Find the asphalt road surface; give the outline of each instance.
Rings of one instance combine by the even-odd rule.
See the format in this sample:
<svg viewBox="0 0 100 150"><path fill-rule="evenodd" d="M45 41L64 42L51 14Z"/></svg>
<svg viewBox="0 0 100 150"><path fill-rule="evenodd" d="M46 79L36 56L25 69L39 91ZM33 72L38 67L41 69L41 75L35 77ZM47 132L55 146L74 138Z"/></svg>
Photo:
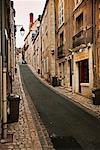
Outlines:
<svg viewBox="0 0 100 150"><path fill-rule="evenodd" d="M42 120L46 127L51 138L53 143L54 143L55 149L62 150L76 150L80 149L89 150L100 150L100 121L96 118L86 112L85 111L74 104L68 99L66 99L56 93L47 87L38 80L31 71L27 65L20 65L20 68L22 80L28 92L40 115Z"/></svg>

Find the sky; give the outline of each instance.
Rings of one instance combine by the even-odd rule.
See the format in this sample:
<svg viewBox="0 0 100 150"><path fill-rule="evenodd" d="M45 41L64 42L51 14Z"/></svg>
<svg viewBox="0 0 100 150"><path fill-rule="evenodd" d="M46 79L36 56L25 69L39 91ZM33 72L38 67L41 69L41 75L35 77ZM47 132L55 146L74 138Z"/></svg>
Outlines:
<svg viewBox="0 0 100 150"><path fill-rule="evenodd" d="M43 11L45 4L46 0L13 0L14 2L14 8L16 12L15 23L17 26L16 42L16 47L18 48L23 47L24 41L24 39L27 34L29 30L29 13L31 13L31 11L34 15L34 19L35 21L38 17L38 15L41 15ZM25 33L24 36L21 36L20 33L20 26L18 25L23 25L24 29L25 29Z"/></svg>

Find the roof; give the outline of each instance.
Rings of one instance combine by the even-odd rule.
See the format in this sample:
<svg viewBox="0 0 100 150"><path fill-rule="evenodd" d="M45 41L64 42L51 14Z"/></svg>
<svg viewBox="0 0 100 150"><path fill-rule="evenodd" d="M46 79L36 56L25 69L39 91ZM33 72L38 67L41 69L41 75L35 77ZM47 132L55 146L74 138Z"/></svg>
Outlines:
<svg viewBox="0 0 100 150"><path fill-rule="evenodd" d="M43 12L41 18L41 22L44 15L47 5L49 1L50 0L46 0L46 1Z"/></svg>

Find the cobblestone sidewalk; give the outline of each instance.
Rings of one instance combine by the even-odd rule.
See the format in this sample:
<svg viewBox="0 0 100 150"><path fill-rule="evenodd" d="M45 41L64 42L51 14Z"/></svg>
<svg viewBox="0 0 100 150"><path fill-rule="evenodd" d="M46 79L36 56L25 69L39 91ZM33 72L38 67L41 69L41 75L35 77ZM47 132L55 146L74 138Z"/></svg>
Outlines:
<svg viewBox="0 0 100 150"><path fill-rule="evenodd" d="M12 123L8 124L8 135L12 135L11 142L9 139L9 142L4 142L0 143L0 150L41 150L42 148L38 138L38 135L35 129L33 121L31 114L31 113L28 106L27 101L25 98L25 94L24 96L23 91L21 87L19 72L19 68L18 67L18 72L15 76L15 79L13 83L13 93L16 94L20 95L21 97L21 99L19 107L19 121L15 123Z"/></svg>
<svg viewBox="0 0 100 150"><path fill-rule="evenodd" d="M69 100L73 100L71 101L73 102L79 106L80 107L81 107L96 117L100 119L100 105L94 105L93 102L92 98L90 99L83 96L79 94L73 93L69 91L68 90L61 87L56 87L55 90L57 90L60 94L64 94L62 95L71 99Z"/></svg>

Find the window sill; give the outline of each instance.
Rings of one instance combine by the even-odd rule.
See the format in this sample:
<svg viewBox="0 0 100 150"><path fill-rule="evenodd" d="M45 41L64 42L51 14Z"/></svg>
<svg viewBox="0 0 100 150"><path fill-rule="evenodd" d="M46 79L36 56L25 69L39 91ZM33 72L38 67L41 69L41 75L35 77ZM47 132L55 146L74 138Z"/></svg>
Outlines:
<svg viewBox="0 0 100 150"><path fill-rule="evenodd" d="M89 87L89 83L81 83L80 85L85 87Z"/></svg>

